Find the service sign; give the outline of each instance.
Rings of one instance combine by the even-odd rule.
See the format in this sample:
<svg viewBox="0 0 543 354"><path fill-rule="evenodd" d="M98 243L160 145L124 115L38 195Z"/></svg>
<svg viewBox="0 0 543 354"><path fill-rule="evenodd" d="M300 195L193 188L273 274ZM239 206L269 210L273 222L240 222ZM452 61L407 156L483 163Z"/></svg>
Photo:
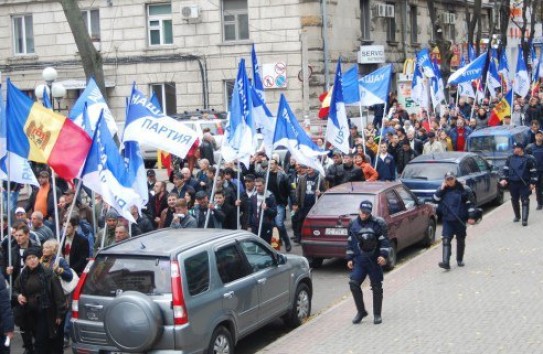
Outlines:
<svg viewBox="0 0 543 354"><path fill-rule="evenodd" d="M385 50L383 45L371 45L367 46L361 46L358 55L358 64L368 64L385 63L386 61L385 54Z"/></svg>

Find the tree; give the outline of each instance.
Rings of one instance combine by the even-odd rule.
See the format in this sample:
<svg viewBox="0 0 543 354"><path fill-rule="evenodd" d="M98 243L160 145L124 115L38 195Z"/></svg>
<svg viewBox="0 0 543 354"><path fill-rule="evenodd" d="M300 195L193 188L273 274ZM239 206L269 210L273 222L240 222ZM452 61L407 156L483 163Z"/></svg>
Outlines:
<svg viewBox="0 0 543 354"><path fill-rule="evenodd" d="M100 53L96 50L85 25L83 18L82 13L76 0L56 0L61 4L75 41L82 63L86 78L94 77L98 86L100 89L104 98L107 99L103 68L103 59Z"/></svg>
<svg viewBox="0 0 543 354"><path fill-rule="evenodd" d="M482 0L475 0L472 7L470 6L471 2L465 1L466 7L466 19L468 23L468 34L467 43L469 47L475 44L476 53L479 54L480 53L480 49L481 31L482 33L481 24L481 16ZM477 36L475 39L475 30L477 27Z"/></svg>
<svg viewBox="0 0 543 354"><path fill-rule="evenodd" d="M441 59L440 68L441 76L446 83L450 74L450 63L452 58L454 54L452 50L452 42L444 38L444 27L442 22L440 18L438 18L435 6L435 0L427 0L428 9L433 30L433 36L434 40L429 43L432 48L437 47L439 51Z"/></svg>

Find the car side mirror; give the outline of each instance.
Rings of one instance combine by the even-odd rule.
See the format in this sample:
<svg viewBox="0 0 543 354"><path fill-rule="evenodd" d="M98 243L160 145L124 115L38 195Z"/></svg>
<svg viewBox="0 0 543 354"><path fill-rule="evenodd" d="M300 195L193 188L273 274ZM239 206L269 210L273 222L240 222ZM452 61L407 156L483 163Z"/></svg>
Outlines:
<svg viewBox="0 0 543 354"><path fill-rule="evenodd" d="M277 253L277 261L278 265L283 265L287 263L287 257L284 255L280 253Z"/></svg>

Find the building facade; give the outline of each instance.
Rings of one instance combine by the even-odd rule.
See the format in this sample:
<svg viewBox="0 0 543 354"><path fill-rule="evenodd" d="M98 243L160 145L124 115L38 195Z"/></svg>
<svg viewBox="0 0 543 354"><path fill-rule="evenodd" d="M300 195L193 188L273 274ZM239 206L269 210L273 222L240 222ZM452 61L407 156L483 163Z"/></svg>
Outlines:
<svg viewBox="0 0 543 354"><path fill-rule="evenodd" d="M245 57L249 76L251 46L255 45L266 88L266 97L271 110L276 110L281 92L285 95L299 117L316 117L319 95L333 83L333 74L339 55L347 67L359 63L360 74L371 72L384 62L395 64L396 73L403 71L404 62L432 40L433 32L426 0L399 0L395 1L373 0L170 0L84 0L78 2L91 38L104 59L104 70L109 104L118 121L124 120L125 103L134 82L145 93L156 91L166 113L172 114L201 109L227 110L239 60ZM48 66L55 67L59 75L57 81L63 83L68 90L67 97L59 103L64 112L69 109L84 87L86 81L72 33L60 4L55 1L6 0L0 3L0 71L20 88L31 94L36 86L42 83L41 71ZM465 1L436 1L437 12L444 26L445 36L459 46L465 41L467 30ZM493 5L484 0L483 27L491 20ZM381 59L373 58L368 46L377 46ZM304 89L303 63L308 63L306 93Z"/></svg>

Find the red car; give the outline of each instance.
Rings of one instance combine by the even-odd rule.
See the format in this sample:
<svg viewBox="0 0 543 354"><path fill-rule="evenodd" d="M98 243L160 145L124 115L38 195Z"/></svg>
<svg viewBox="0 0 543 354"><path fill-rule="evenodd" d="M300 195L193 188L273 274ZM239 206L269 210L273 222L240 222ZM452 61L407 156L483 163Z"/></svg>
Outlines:
<svg viewBox="0 0 543 354"><path fill-rule="evenodd" d="M396 265L396 253L404 248L418 243L426 247L430 246L435 240L437 218L436 214L435 205L420 202L414 194L400 182L358 182L346 183L332 188L324 193L310 211L303 224L301 243L304 256L308 258L312 267L317 268L321 266L324 259L335 257L344 258L346 252L348 229L349 222L359 214L359 203L364 200L370 200L373 204L373 215L383 217L388 227L388 235L393 248L388 260L386 268L391 269Z"/></svg>

